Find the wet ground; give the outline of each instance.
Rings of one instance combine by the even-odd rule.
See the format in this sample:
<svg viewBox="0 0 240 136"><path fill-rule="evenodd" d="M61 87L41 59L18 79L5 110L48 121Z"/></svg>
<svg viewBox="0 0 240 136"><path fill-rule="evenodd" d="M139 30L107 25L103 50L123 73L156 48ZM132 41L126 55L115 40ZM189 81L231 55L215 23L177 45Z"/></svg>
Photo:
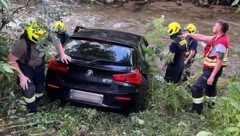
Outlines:
<svg viewBox="0 0 240 136"><path fill-rule="evenodd" d="M200 7L195 5L190 2L183 2L183 6L177 6L175 2L162 2L158 1L150 4L144 5L132 2L127 3L121 6L117 5L110 5L107 7L102 7L94 6L90 7L85 5L80 5L76 8L72 8L72 15L63 19L65 21L69 30L73 31L76 25L80 25L85 27L94 28L103 28L112 29L130 32L138 34L144 35L148 33L154 29L152 23L153 18L158 18L164 15L166 20L164 25L167 26L168 23L172 21L178 21L183 27L190 22L195 24L198 28L198 33L209 35L213 34L212 33L212 29L213 25L217 20L222 19L228 21L230 25L230 29L228 32L229 38L231 43L231 47L240 47L240 15L235 14L235 8L227 6L212 5L209 7ZM236 69L239 69L240 65L240 60L239 56L231 55L230 57L229 64L230 64L226 70L229 76L235 74ZM167 35L166 37L162 39L167 46L170 41ZM199 52L201 53L202 48L199 48ZM161 65L161 63L158 64Z"/></svg>

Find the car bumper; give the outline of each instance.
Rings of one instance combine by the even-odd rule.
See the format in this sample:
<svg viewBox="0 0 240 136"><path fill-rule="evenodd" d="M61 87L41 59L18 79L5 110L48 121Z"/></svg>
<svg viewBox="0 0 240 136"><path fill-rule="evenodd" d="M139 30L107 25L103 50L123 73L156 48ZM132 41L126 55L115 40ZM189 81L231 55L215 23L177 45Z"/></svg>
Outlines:
<svg viewBox="0 0 240 136"><path fill-rule="evenodd" d="M114 90L102 90L95 88L96 89L89 87L90 88L82 87L83 88L79 87L78 88L70 86L62 85L61 86L52 84L53 85L46 84L46 90L49 96L54 99L57 99L81 104L94 106L107 108L120 110L121 109L130 109L133 105L137 91L136 92L137 89L130 93L122 93L117 90L113 91ZM82 95L84 95L87 97L82 97ZM88 98L88 97L92 97L93 98ZM75 95L77 94L78 96Z"/></svg>

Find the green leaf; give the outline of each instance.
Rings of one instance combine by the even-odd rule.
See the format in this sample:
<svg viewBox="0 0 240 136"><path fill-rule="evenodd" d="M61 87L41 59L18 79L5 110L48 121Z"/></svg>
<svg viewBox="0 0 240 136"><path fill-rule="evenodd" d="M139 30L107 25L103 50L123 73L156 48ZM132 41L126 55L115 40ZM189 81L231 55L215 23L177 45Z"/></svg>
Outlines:
<svg viewBox="0 0 240 136"><path fill-rule="evenodd" d="M236 8L236 13L239 14L240 14L240 6L238 6L237 10ZM239 53L239 52L238 51L238 53Z"/></svg>
<svg viewBox="0 0 240 136"><path fill-rule="evenodd" d="M6 63L2 65L4 70L9 73L14 73L10 65Z"/></svg>
<svg viewBox="0 0 240 136"><path fill-rule="evenodd" d="M239 0L235 0L231 5L232 6L234 6L238 4L239 2Z"/></svg>
<svg viewBox="0 0 240 136"><path fill-rule="evenodd" d="M239 111L240 111L240 102L239 101L231 100L230 103L233 107Z"/></svg>
<svg viewBox="0 0 240 136"><path fill-rule="evenodd" d="M14 97L15 96L14 92L10 92L10 95Z"/></svg>
<svg viewBox="0 0 240 136"><path fill-rule="evenodd" d="M240 129L240 121L237 125L237 127L239 127Z"/></svg>
<svg viewBox="0 0 240 136"><path fill-rule="evenodd" d="M23 105L26 105L26 102L22 100L19 100L19 103Z"/></svg>
<svg viewBox="0 0 240 136"><path fill-rule="evenodd" d="M4 9L9 10L10 5L8 0L0 0L0 7L1 5Z"/></svg>
<svg viewBox="0 0 240 136"><path fill-rule="evenodd" d="M14 21L14 19L12 15L8 13L7 15L7 19L11 22L17 23Z"/></svg>
<svg viewBox="0 0 240 136"><path fill-rule="evenodd" d="M205 131L202 131L198 132L199 133L195 136L212 136L214 135L210 132Z"/></svg>
<svg viewBox="0 0 240 136"><path fill-rule="evenodd" d="M239 128L235 127L228 127L227 130L229 132L239 132Z"/></svg>
<svg viewBox="0 0 240 136"><path fill-rule="evenodd" d="M44 52L46 50L44 48L40 48L38 49L40 52Z"/></svg>
<svg viewBox="0 0 240 136"><path fill-rule="evenodd" d="M9 117L12 119L16 118L20 118L18 117L19 116L13 115Z"/></svg>
<svg viewBox="0 0 240 136"><path fill-rule="evenodd" d="M141 125L142 125L146 122L144 120L137 118L138 123Z"/></svg>
<svg viewBox="0 0 240 136"><path fill-rule="evenodd" d="M239 114L237 115L236 116L237 119L240 123L240 114Z"/></svg>
<svg viewBox="0 0 240 136"><path fill-rule="evenodd" d="M42 52L39 54L39 57L43 57L45 54L46 53Z"/></svg>
<svg viewBox="0 0 240 136"><path fill-rule="evenodd" d="M5 73L5 70L3 69L3 65L0 65L0 71L1 73Z"/></svg>

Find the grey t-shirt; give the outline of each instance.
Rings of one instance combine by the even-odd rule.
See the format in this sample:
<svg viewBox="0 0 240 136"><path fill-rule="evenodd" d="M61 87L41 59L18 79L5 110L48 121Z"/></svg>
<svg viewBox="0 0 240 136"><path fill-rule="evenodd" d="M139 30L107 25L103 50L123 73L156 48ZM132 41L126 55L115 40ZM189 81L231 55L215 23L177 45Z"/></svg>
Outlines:
<svg viewBox="0 0 240 136"><path fill-rule="evenodd" d="M16 41L13 46L11 51L12 55L13 55L18 58L21 63L24 63L25 59L27 55L27 45L25 39L20 39ZM32 44L31 47L31 54L30 59L28 65L33 67L38 66L42 63L42 57L38 56L40 55L40 51L37 49L36 48L36 44Z"/></svg>
<svg viewBox="0 0 240 136"><path fill-rule="evenodd" d="M226 51L226 47L222 44L220 43L215 46L213 48L209 54L209 57L216 56L217 54L217 52L225 53Z"/></svg>
<svg viewBox="0 0 240 136"><path fill-rule="evenodd" d="M19 58L19 61L22 63L24 63L25 59L27 55L27 45L25 39L20 39L16 41L13 46L11 52L15 57ZM35 67L41 65L42 61L42 57L40 57L40 51L35 47L38 45L34 44L31 44L31 54L30 59L28 63L29 66ZM53 36L52 36L47 40L51 40L55 46L59 45L60 43L59 39L57 37Z"/></svg>

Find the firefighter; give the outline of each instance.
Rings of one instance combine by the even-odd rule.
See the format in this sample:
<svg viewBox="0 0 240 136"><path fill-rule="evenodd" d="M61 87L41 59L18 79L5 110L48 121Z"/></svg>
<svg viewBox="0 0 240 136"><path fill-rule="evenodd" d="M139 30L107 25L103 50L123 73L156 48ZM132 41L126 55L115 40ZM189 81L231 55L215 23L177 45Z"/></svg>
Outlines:
<svg viewBox="0 0 240 136"><path fill-rule="evenodd" d="M186 49L186 43L187 43L185 39L183 40L181 40L178 36L182 34L181 31L181 27L179 23L175 22L171 22L168 26L167 30L172 41L169 46L169 53L173 55L173 61L171 62L166 61L163 67L163 69L164 71L166 67L165 80L165 81L175 83L179 83L181 79L182 74L184 69L184 58L185 54L184 53Z"/></svg>
<svg viewBox="0 0 240 136"><path fill-rule="evenodd" d="M36 113L37 111L37 106L39 101L43 95L44 91L45 74L45 70L44 57L40 56L41 52L39 47L44 46L40 44L39 44L41 40L48 40L48 36L47 32L43 27L43 26L38 24L37 22L31 21L24 32L20 37L20 39L16 41L13 45L12 49L8 56L8 60L10 64L18 73L19 84L23 90L23 95L25 103L26 102L29 113ZM72 59L67 55L64 52L61 44L57 37L52 37L51 39L54 43L56 48L60 55L62 62L67 63Z"/></svg>
<svg viewBox="0 0 240 136"><path fill-rule="evenodd" d="M64 21L59 21L55 22L54 26L54 30L57 35L57 36L61 42L62 45L64 45L65 41L70 37L70 33L66 31L66 25L62 22Z"/></svg>
<svg viewBox="0 0 240 136"><path fill-rule="evenodd" d="M194 58L197 52L197 48L198 42L197 40L190 37L186 39L187 41L187 50L185 54L185 58L184 62L185 66L184 67L184 71L182 81L186 81L190 75L190 69L194 61ZM187 33L192 33L192 34L196 33L197 28L196 27L194 24L190 23L184 28L184 32Z"/></svg>
<svg viewBox="0 0 240 136"><path fill-rule="evenodd" d="M200 34L196 34L188 33L182 35L181 38L185 38L190 37L207 43L207 44L204 50L203 67L203 72L199 78L197 80L191 87L192 98L193 100L192 107L188 112L201 114L202 113L204 97L203 96L203 89L205 89L206 100L210 108L214 107L215 102L214 102L216 95L216 87L218 79L221 75L224 67L227 65L229 45L228 37L226 34L229 28L229 24L225 21L221 20L218 20L213 27L213 36L208 36Z"/></svg>

